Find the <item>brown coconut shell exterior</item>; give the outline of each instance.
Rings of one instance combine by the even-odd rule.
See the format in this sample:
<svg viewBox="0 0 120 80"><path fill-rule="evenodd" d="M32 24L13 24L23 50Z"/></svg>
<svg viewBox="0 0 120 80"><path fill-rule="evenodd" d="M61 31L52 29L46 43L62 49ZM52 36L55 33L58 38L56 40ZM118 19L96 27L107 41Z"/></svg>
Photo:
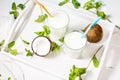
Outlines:
<svg viewBox="0 0 120 80"><path fill-rule="evenodd" d="M99 24L95 24L88 32L86 35L87 39L87 41L91 43L95 43L99 42L102 38L103 36L103 32L102 28ZM87 31L86 30L90 24L86 27L85 28L83 31Z"/></svg>

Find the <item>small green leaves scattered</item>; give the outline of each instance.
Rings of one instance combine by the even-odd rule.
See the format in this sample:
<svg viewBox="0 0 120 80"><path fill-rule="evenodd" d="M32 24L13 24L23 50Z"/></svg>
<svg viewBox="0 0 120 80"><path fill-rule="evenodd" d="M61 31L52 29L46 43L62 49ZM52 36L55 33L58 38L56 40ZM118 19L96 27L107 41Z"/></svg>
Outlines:
<svg viewBox="0 0 120 80"><path fill-rule="evenodd" d="M46 21L44 20L48 17L47 14L42 14L44 15L39 15L37 19L34 21L40 23L44 21Z"/></svg>
<svg viewBox="0 0 120 80"><path fill-rule="evenodd" d="M97 16L102 17L100 18L105 19L106 18L106 14L102 11L97 11Z"/></svg>
<svg viewBox="0 0 120 80"><path fill-rule="evenodd" d="M64 37L63 37L58 40L62 43L64 43Z"/></svg>
<svg viewBox="0 0 120 80"><path fill-rule="evenodd" d="M17 53L17 49L13 49L11 48L15 45L15 41L13 41L9 43L7 47L8 51L13 55L16 55Z"/></svg>
<svg viewBox="0 0 120 80"><path fill-rule="evenodd" d="M89 0L84 4L83 8L87 10L93 9L93 8L97 9L101 7L102 5L102 3L100 2L96 2L93 0Z"/></svg>
<svg viewBox="0 0 120 80"><path fill-rule="evenodd" d="M100 10L98 9L102 7L102 3L100 2L95 2L94 0L90 0L88 1L84 4L83 8L87 10L94 9L96 9L96 15L102 18L103 19L107 18L106 17L106 14L102 11L98 11Z"/></svg>
<svg viewBox="0 0 120 80"><path fill-rule="evenodd" d="M45 35L49 35L50 33L50 28L48 26L44 25L43 27L45 34Z"/></svg>
<svg viewBox="0 0 120 80"><path fill-rule="evenodd" d="M5 41L6 40L2 40L0 43L0 47L4 45Z"/></svg>
<svg viewBox="0 0 120 80"><path fill-rule="evenodd" d="M13 47L15 45L15 41L13 41L9 43L8 46L9 49Z"/></svg>
<svg viewBox="0 0 120 80"><path fill-rule="evenodd" d="M97 58L95 57L97 56L93 56L92 60L95 67L97 68L99 66L99 62Z"/></svg>
<svg viewBox="0 0 120 80"><path fill-rule="evenodd" d="M53 42L52 43L52 49L50 50L55 51L60 51L60 47L57 43Z"/></svg>
<svg viewBox="0 0 120 80"><path fill-rule="evenodd" d="M31 44L27 41L22 39L22 41L24 44L28 45Z"/></svg>
<svg viewBox="0 0 120 80"><path fill-rule="evenodd" d="M62 6L69 2L69 0L64 0L57 5Z"/></svg>
<svg viewBox="0 0 120 80"><path fill-rule="evenodd" d="M12 10L17 10L17 7L15 2L13 2L12 5Z"/></svg>
<svg viewBox="0 0 120 80"><path fill-rule="evenodd" d="M75 80L78 76L79 78L79 80L83 80L82 79L81 75L86 73L86 68L79 68L74 65L73 66L71 70L70 69L69 80Z"/></svg>
<svg viewBox="0 0 120 80"><path fill-rule="evenodd" d="M72 0L71 2L74 7L75 9L76 7L76 9L80 7L80 3L76 0ZM57 5L62 6L71 1L69 0L64 0Z"/></svg>
<svg viewBox="0 0 120 80"><path fill-rule="evenodd" d="M10 11L9 14L13 14L15 20L16 18L17 20L18 15L19 17L19 12L15 10L16 11Z"/></svg>
<svg viewBox="0 0 120 80"><path fill-rule="evenodd" d="M29 50L25 48L26 53L27 52L26 56L33 56L33 53Z"/></svg>
<svg viewBox="0 0 120 80"><path fill-rule="evenodd" d="M8 80L11 80L11 77L8 77Z"/></svg>
<svg viewBox="0 0 120 80"><path fill-rule="evenodd" d="M22 11L25 7L25 5L21 4L20 3L17 7L21 9Z"/></svg>
<svg viewBox="0 0 120 80"><path fill-rule="evenodd" d="M39 31L34 33L37 34L39 36L44 36L44 31Z"/></svg>
<svg viewBox="0 0 120 80"><path fill-rule="evenodd" d="M76 0L72 0L72 5L73 3L74 8L76 8L76 9L80 7L80 3Z"/></svg>
<svg viewBox="0 0 120 80"><path fill-rule="evenodd" d="M96 2L95 5L96 10L97 9L101 7L102 5L102 3L100 2Z"/></svg>
<svg viewBox="0 0 120 80"><path fill-rule="evenodd" d="M43 31L39 31L34 33L37 34L39 36L47 36L47 38L50 33L50 28L46 25L43 26Z"/></svg>
<svg viewBox="0 0 120 80"><path fill-rule="evenodd" d="M14 1L12 4L12 9L11 7L12 10L8 13L12 15L13 15L14 19L17 19L18 15L19 17L19 12L16 10L19 8L22 10L26 7L22 4L16 5L16 3Z"/></svg>

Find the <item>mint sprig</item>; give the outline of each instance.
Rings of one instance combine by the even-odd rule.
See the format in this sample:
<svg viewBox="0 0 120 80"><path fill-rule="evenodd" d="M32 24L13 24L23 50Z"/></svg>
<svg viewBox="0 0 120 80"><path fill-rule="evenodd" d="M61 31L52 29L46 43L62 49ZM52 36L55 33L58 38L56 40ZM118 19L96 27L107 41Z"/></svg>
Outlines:
<svg viewBox="0 0 120 80"><path fill-rule="evenodd" d="M76 0L72 0L72 5L73 3L74 8L79 8L81 4Z"/></svg>
<svg viewBox="0 0 120 80"><path fill-rule="evenodd" d="M81 76L86 73L86 68L79 68L74 65L73 66L71 70L70 68L69 80L75 80L78 76L79 78L79 80L82 80L82 77Z"/></svg>
<svg viewBox="0 0 120 80"><path fill-rule="evenodd" d="M21 4L16 5L16 3L14 2L12 3L11 12L10 10L9 14L13 15L14 19L18 19L17 18L19 15L18 9L20 8L22 11L25 7L25 5Z"/></svg>
<svg viewBox="0 0 120 80"><path fill-rule="evenodd" d="M50 50L55 51L60 51L60 47L56 42L52 42L52 49Z"/></svg>
<svg viewBox="0 0 120 80"><path fill-rule="evenodd" d="M50 29L47 25L43 25L45 26L41 26L43 27L43 31L40 31L34 33L37 34L39 36L44 36L48 37L50 33Z"/></svg>
<svg viewBox="0 0 120 80"><path fill-rule="evenodd" d="M44 21L46 21L44 20L48 17L47 14L42 14L44 15L39 15L37 19L34 21L40 23Z"/></svg>
<svg viewBox="0 0 120 80"><path fill-rule="evenodd" d="M7 47L7 49L12 55L16 55L17 53L17 49L13 49L14 44L15 46L15 41L13 41L9 43Z"/></svg>
<svg viewBox="0 0 120 80"><path fill-rule="evenodd" d="M57 5L62 6L69 2L71 0L64 0L62 1Z"/></svg>
<svg viewBox="0 0 120 80"><path fill-rule="evenodd" d="M33 56L33 53L29 50L25 48L26 53L27 52L26 56Z"/></svg>

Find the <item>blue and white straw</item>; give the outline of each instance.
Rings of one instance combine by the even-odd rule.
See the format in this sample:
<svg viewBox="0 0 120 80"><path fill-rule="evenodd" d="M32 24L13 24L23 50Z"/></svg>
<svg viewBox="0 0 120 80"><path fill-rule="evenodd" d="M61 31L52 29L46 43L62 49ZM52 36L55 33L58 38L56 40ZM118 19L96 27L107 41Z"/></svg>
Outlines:
<svg viewBox="0 0 120 80"><path fill-rule="evenodd" d="M81 38L84 38L85 36L92 27L102 18L100 17L99 17L94 21L93 21L87 29L82 35Z"/></svg>

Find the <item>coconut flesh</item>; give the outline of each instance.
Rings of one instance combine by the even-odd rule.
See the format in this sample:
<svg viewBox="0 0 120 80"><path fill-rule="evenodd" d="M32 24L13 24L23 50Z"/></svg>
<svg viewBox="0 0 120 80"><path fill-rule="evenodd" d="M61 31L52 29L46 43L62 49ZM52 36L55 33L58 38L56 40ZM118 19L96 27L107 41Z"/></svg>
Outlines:
<svg viewBox="0 0 120 80"><path fill-rule="evenodd" d="M39 36L35 38L32 43L32 46L31 46L34 53L39 56L43 56L42 57L47 55L50 51L51 47L51 42L47 37L43 36Z"/></svg>

